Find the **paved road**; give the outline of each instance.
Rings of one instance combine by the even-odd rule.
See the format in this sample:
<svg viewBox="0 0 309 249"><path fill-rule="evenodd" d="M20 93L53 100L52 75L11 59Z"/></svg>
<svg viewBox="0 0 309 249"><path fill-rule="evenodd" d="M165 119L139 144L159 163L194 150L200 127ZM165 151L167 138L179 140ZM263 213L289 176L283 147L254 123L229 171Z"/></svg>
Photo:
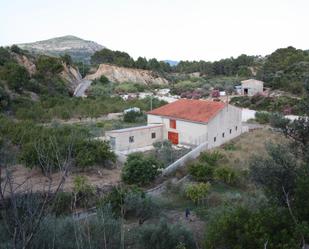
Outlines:
<svg viewBox="0 0 309 249"><path fill-rule="evenodd" d="M74 92L74 96L79 97L86 97L85 92L89 87L91 85L92 81L84 79L80 82L80 83L76 88Z"/></svg>

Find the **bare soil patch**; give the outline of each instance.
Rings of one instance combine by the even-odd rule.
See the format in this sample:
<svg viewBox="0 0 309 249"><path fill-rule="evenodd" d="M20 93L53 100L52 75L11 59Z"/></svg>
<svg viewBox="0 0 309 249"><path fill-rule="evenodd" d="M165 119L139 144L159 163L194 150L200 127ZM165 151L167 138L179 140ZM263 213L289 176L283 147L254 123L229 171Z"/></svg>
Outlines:
<svg viewBox="0 0 309 249"><path fill-rule="evenodd" d="M63 186L63 191L72 191L74 185L73 181L75 176L81 175L86 177L91 185L97 188L102 188L113 185L117 185L120 181L121 169L117 167L112 169L98 168L94 168L85 172L74 172L69 174L66 178L66 180ZM33 191L42 191L46 190L49 185L49 180L42 173L39 169L29 169L21 165L17 165L12 167L12 177L14 180L14 186L22 185L19 190L31 189ZM52 189L56 188L62 177L61 173L52 173Z"/></svg>

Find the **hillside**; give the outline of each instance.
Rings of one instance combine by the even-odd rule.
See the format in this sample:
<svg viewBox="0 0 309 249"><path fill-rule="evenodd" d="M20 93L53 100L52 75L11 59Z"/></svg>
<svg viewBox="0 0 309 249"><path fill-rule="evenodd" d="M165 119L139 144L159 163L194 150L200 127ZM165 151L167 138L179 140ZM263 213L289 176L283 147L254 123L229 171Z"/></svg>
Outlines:
<svg viewBox="0 0 309 249"><path fill-rule="evenodd" d="M58 56L66 54L70 55L74 61L82 61L86 63L90 63L90 58L95 52L104 48L104 46L92 41L84 40L80 38L74 36L68 35L69 36L64 36L36 42L31 43L17 44L21 48L37 54L42 54L54 56Z"/></svg>
<svg viewBox="0 0 309 249"><path fill-rule="evenodd" d="M167 84L168 82L165 78L161 77L156 73L152 71L132 68L121 67L112 65L104 64L100 64L99 67L95 73L86 76L86 79L91 80L97 79L99 78L103 75L109 79L109 81L117 83L121 83L128 82L146 84L144 85L153 84Z"/></svg>

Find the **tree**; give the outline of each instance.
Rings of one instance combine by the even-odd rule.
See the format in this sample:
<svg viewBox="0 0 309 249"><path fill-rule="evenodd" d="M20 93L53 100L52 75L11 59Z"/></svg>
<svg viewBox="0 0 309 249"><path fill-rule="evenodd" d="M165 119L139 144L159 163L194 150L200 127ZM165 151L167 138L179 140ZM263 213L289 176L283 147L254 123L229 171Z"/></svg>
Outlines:
<svg viewBox="0 0 309 249"><path fill-rule="evenodd" d="M65 53L62 57L61 55L61 60L67 65L73 65L73 61L70 55L66 53L66 55Z"/></svg>
<svg viewBox="0 0 309 249"><path fill-rule="evenodd" d="M297 159L295 157L291 152L287 145L276 145L270 144L266 146L269 157L265 158L262 156L258 157L254 157L251 161L250 166L250 175L252 180L257 184L263 187L266 192L269 196L271 198L280 204L285 206L286 199L284 191L292 195L295 189L297 176L300 169L301 165L297 163Z"/></svg>
<svg viewBox="0 0 309 249"><path fill-rule="evenodd" d="M28 178L23 182L16 182L12 174L10 166L11 160L2 161L0 167L0 175L2 176L0 184L0 203L2 210L0 215L10 239L8 242L11 248L22 249L26 249L31 248L32 243L40 231L41 225L46 219L49 212L48 210L53 207L53 201L64 183L71 167L72 144L69 144L67 148L67 153L65 157L59 159L56 163L56 165L51 165L50 154L45 154L45 150L37 149L38 157L40 159L41 167L44 171L46 178L45 186L41 186L45 191L41 194L34 191L31 183ZM51 176L52 170L56 166L60 172L60 179L58 182L54 182ZM54 147L56 153L58 153L57 147ZM2 173L4 170L4 176Z"/></svg>
<svg viewBox="0 0 309 249"><path fill-rule="evenodd" d="M122 170L122 178L125 183L132 184L143 185L148 184L155 179L155 178L160 172L159 170L163 167L161 162L152 156L145 156L141 153L133 153L128 156L128 157L126 162Z"/></svg>
<svg viewBox="0 0 309 249"><path fill-rule="evenodd" d="M282 248L298 249L299 248L298 234L288 213L287 209L268 206L262 206L252 210L248 207L239 207L226 209L220 211L209 220L209 228L206 233L205 244L206 248L212 249L219 248L228 248L233 249L244 248L248 249L265 248L269 249Z"/></svg>

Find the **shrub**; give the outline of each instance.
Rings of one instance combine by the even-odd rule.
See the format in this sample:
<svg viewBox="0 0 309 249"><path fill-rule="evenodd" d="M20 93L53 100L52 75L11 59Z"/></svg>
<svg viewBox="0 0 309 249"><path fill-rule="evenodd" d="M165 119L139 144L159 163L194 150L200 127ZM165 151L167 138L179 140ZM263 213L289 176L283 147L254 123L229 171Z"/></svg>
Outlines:
<svg viewBox="0 0 309 249"><path fill-rule="evenodd" d="M136 192L132 191L127 193L124 200L125 212L125 216L128 217L132 216L138 218L140 224L151 217L152 217L157 214L159 210L158 207L153 201L151 197L146 195L142 192Z"/></svg>
<svg viewBox="0 0 309 249"><path fill-rule="evenodd" d="M41 224L31 243L31 249L54 248L72 249L79 248L98 248L119 249L121 244L121 227L120 220L115 218L112 213L107 207L103 209L98 209L96 217L88 217L82 221L84 222L74 220L72 217L61 217L47 216ZM102 247L102 245L106 245L106 247ZM12 247L4 247L8 249Z"/></svg>
<svg viewBox="0 0 309 249"><path fill-rule="evenodd" d="M153 249L171 249L175 248L176 249L179 244L183 244L186 249L191 249L195 248L195 244L193 239L192 234L179 224L173 225L169 224L162 219L158 225L145 225L139 229L138 240L139 243L142 248Z"/></svg>
<svg viewBox="0 0 309 249"><path fill-rule="evenodd" d="M108 205L112 208L113 212L118 216L122 214L126 218L132 217L138 218L141 223L152 216L158 213L158 207L153 201L151 197L146 195L143 191L136 187L127 188L119 187L113 187L110 193L97 203L99 207Z"/></svg>
<svg viewBox="0 0 309 249"><path fill-rule="evenodd" d="M214 167L204 163L196 163L189 166L189 172L190 174L195 180L200 181L208 181L212 179L213 177Z"/></svg>
<svg viewBox="0 0 309 249"><path fill-rule="evenodd" d="M133 184L142 185L148 184L155 179L155 178L160 172L159 170L163 167L161 162L152 156L145 156L141 153L134 153L129 155L125 164L122 170L122 177L123 181L129 184Z"/></svg>
<svg viewBox="0 0 309 249"><path fill-rule="evenodd" d="M219 248L230 248L232 249L245 248L249 249L264 248L267 241L267 248L273 249L276 248L299 248L297 232L295 230L295 226L292 221L287 209L267 207L262 207L252 211L245 207L238 207L234 209L225 209L213 216L210 220L205 240L205 247L210 249Z"/></svg>
<svg viewBox="0 0 309 249"><path fill-rule="evenodd" d="M57 215L69 214L71 212L73 201L74 200L73 197L72 193L64 192L59 192L56 197L54 201L54 205L52 211Z"/></svg>
<svg viewBox="0 0 309 249"><path fill-rule="evenodd" d="M4 110L8 108L10 104L10 97L9 95L1 85L0 86L0 111Z"/></svg>
<svg viewBox="0 0 309 249"><path fill-rule="evenodd" d="M224 145L223 144L223 149L227 151L236 151L237 149L236 145L234 143L230 142L231 143L228 143Z"/></svg>
<svg viewBox="0 0 309 249"><path fill-rule="evenodd" d="M124 122L133 123L135 123L142 120L145 121L146 121L146 115L144 113L137 111L131 110L133 111L126 112L123 117Z"/></svg>
<svg viewBox="0 0 309 249"><path fill-rule="evenodd" d="M256 112L255 114L255 118L258 123L262 124L266 124L270 122L270 116L271 114L267 112Z"/></svg>
<svg viewBox="0 0 309 249"><path fill-rule="evenodd" d="M200 157L199 155L199 160L202 162L208 163L209 165L214 166L218 164L216 163L220 162L218 161L224 158L223 154L222 154L218 151L215 151L211 152L205 152L201 153Z"/></svg>
<svg viewBox="0 0 309 249"><path fill-rule="evenodd" d="M232 169L228 167L220 167L215 169L214 174L215 179L223 182L227 184L235 184L237 179L237 175L235 171Z"/></svg>
<svg viewBox="0 0 309 249"><path fill-rule="evenodd" d="M13 89L18 92L22 92L25 89L27 89L30 77L25 67L21 66L20 65L16 63L11 62L4 65L0 78L7 81L8 85L11 89Z"/></svg>
<svg viewBox="0 0 309 249"><path fill-rule="evenodd" d="M111 151L111 150L108 142L104 141L94 140L81 140L76 146L76 156L75 160L78 167L85 168L89 166L93 166L95 164L100 164L104 166L109 161L115 162L116 158L115 154Z"/></svg>
<svg viewBox="0 0 309 249"><path fill-rule="evenodd" d="M93 186L89 183L88 179L84 176L80 175L81 176L75 176L73 180L73 189L75 202L74 205L78 206L87 207L91 207L94 203L93 197L95 196L95 190Z"/></svg>
<svg viewBox="0 0 309 249"><path fill-rule="evenodd" d="M187 186L185 191L186 197L192 201L197 204L200 202L203 202L204 200L207 196L210 190L211 185L208 181L207 183L202 183L194 184Z"/></svg>

